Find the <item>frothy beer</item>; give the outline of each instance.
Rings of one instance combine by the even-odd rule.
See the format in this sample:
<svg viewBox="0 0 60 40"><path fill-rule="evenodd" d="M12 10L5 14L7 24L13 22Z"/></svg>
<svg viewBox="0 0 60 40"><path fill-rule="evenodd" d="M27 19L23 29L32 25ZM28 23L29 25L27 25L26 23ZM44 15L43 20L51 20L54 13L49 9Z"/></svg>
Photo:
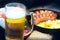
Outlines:
<svg viewBox="0 0 60 40"><path fill-rule="evenodd" d="M5 20L6 30L6 39L9 40L23 40L21 39L25 36L23 36L24 29L26 18L25 19L26 13L27 12L23 9L18 7L7 7L6 16Z"/></svg>

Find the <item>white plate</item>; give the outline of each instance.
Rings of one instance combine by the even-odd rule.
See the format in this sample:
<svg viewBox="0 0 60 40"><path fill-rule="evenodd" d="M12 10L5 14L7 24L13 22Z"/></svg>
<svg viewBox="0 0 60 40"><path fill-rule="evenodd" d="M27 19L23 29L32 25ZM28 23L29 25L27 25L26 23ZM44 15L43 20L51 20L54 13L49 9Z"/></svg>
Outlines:
<svg viewBox="0 0 60 40"><path fill-rule="evenodd" d="M4 14L5 8L0 8L0 26L5 29L5 21Z"/></svg>

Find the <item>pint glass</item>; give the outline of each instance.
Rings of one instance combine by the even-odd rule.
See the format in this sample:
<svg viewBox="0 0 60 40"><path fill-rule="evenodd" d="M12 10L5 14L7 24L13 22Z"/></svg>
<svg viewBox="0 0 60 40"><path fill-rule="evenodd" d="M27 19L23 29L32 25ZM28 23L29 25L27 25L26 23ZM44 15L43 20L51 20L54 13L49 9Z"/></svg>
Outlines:
<svg viewBox="0 0 60 40"><path fill-rule="evenodd" d="M20 3L9 3L5 5L5 26L6 24L5 30L6 36L6 40L24 40L24 29L26 18L25 19L26 15L26 9L25 5L24 5Z"/></svg>

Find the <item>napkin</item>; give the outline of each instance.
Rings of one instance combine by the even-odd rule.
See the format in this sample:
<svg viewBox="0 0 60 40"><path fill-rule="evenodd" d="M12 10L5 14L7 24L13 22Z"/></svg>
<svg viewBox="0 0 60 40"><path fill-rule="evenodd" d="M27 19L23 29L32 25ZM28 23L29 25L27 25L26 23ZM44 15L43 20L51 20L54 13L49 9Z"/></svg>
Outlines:
<svg viewBox="0 0 60 40"><path fill-rule="evenodd" d="M35 30L36 31L33 31L31 35L26 39L28 40L52 40L52 36L51 35L40 32L39 32Z"/></svg>

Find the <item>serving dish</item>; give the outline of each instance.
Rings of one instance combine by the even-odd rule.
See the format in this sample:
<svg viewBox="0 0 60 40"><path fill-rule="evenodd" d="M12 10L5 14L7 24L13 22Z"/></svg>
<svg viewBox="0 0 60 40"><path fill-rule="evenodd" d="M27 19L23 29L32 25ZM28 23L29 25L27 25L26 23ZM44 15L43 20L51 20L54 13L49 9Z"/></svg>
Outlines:
<svg viewBox="0 0 60 40"><path fill-rule="evenodd" d="M60 28L49 28L41 27L40 25L40 27L36 25L34 25L34 30L38 30L40 32L46 33L52 35L56 32L60 30ZM59 19L60 21L60 12L55 11L57 10L45 9L36 9L34 10L30 10L30 12L34 12L40 10L47 10L52 11L57 14L57 19L56 17L57 21Z"/></svg>

